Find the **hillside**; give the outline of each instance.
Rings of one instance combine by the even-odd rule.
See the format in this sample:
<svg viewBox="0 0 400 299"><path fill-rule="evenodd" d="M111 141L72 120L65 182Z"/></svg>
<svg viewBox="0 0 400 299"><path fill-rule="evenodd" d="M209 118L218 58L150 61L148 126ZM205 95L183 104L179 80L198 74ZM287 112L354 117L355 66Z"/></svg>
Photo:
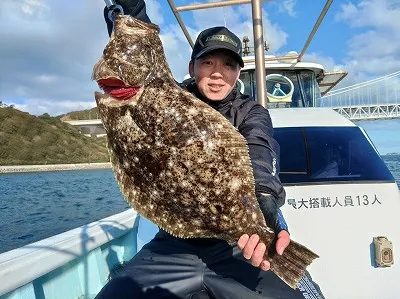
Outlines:
<svg viewBox="0 0 400 299"><path fill-rule="evenodd" d="M96 107L93 108L88 110L77 111L69 112L69 113L58 116L56 117L58 118L65 121L66 120L83 120L94 119L98 119L100 118L98 108Z"/></svg>
<svg viewBox="0 0 400 299"><path fill-rule="evenodd" d="M79 133L77 129L67 124L62 122L59 118L51 117L47 114L37 117L10 107L0 108L0 165L20 165L53 164L86 163L109 162L109 156L106 147L106 142L105 138L88 137Z"/></svg>

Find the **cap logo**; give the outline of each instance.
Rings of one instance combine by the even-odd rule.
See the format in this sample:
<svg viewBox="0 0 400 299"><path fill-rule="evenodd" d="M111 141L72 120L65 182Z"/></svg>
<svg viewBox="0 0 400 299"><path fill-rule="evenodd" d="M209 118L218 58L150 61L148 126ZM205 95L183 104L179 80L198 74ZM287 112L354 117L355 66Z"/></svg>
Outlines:
<svg viewBox="0 0 400 299"><path fill-rule="evenodd" d="M218 41L225 42L229 43L235 47L236 47L239 45L230 38L225 35L213 35L206 38L205 42L212 41Z"/></svg>

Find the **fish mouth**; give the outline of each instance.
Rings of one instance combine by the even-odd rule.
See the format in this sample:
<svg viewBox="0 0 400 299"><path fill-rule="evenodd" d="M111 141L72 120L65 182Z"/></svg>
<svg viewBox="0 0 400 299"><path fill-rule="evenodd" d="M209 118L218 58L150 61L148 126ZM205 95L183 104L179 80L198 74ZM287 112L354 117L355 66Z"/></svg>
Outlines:
<svg viewBox="0 0 400 299"><path fill-rule="evenodd" d="M117 78L107 78L105 79L101 79L97 80L97 82L99 86L105 93L105 95L109 95L110 96L114 99L118 101L127 101L132 100L133 96L134 97L141 91L142 87L138 87L126 85L123 81Z"/></svg>

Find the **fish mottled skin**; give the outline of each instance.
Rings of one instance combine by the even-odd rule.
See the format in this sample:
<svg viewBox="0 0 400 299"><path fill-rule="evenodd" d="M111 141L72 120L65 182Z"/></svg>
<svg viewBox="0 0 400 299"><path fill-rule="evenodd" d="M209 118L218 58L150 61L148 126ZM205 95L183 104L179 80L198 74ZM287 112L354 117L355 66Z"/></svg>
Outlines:
<svg viewBox="0 0 400 299"><path fill-rule="evenodd" d="M282 256L275 254L273 242L275 237L273 231L267 227L255 194L254 179L246 142L243 136L218 112L177 85L166 61L157 26L144 23L129 16L118 16L115 22L115 29L100 61L94 66L93 79L98 81L104 79L118 79L127 87L136 87L137 94L126 100L118 100L107 93L103 94L96 92L95 97L107 135L109 152L116 179L125 198L135 210L172 235L182 238L219 238L233 244L244 234L258 234L269 250L267 258L271 263L271 270L292 287L296 286L306 267L318 256L293 240Z"/></svg>

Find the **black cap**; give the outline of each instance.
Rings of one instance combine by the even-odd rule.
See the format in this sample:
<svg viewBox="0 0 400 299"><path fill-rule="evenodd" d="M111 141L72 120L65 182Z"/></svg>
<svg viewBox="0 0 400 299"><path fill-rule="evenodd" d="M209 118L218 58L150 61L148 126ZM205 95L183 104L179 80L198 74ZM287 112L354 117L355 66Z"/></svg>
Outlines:
<svg viewBox="0 0 400 299"><path fill-rule="evenodd" d="M242 57L242 45L240 39L234 34L225 27L213 27L205 30L200 33L198 37L193 48L191 59L193 60L197 59L206 54L214 50L219 49L225 49L230 50L234 54L242 68L244 64Z"/></svg>

